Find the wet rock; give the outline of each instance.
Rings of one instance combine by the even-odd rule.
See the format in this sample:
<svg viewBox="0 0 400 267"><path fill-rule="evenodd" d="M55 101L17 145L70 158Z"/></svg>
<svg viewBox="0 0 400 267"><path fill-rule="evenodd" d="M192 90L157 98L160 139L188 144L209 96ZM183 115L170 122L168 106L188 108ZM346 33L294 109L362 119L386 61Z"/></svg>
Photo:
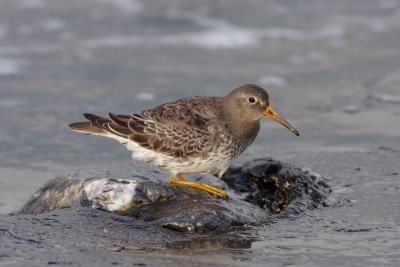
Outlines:
<svg viewBox="0 0 400 267"><path fill-rule="evenodd" d="M68 208L89 207L117 214L130 216L152 225L182 232L199 233L228 231L231 227L260 224L268 219L264 211L258 207L246 202L231 194L229 201L216 199L207 193L180 187L171 186L167 183L159 180L166 180L167 175L152 168L151 166L136 162L132 164L108 166L106 169L94 171L81 171L57 177L49 182L36 192L28 202L18 213L23 214L39 214L62 208ZM216 177L208 176L204 180L218 182ZM136 167L140 167L134 173L130 172Z"/></svg>
<svg viewBox="0 0 400 267"><path fill-rule="evenodd" d="M288 215L293 214L320 206L325 206L329 205L326 199L330 192L330 188L328 184L322 180L323 176L314 172L309 168L300 169L288 164L280 162L271 158L263 158L244 163L242 167L234 169L230 169L222 178L230 187L237 188L238 183L243 188L247 188L245 200L267 210L272 214L278 214L284 211Z"/></svg>
<svg viewBox="0 0 400 267"><path fill-rule="evenodd" d="M61 208L78 207L89 207L122 215L127 215L139 219L148 223L181 232L203 233L208 232L219 232L228 230L231 226L242 226L246 224L258 224L266 219L265 213L261 209L232 196L229 201L219 200L203 192L177 187L170 186L166 183L162 183L131 178L127 179L117 179L91 178L82 180L72 179L67 176L63 176L55 179L34 194L31 200L20 210L20 214L37 214Z"/></svg>
<svg viewBox="0 0 400 267"><path fill-rule="evenodd" d="M241 167L229 169L222 179L228 189L229 200L216 199L207 193L186 188L171 186L165 182L160 182L168 177L165 173L155 170L151 166L136 162L129 164L108 166L102 169L75 172L58 177L50 181L35 193L29 201L18 213L23 214L40 214L63 208L77 208L88 207L99 210L132 217L152 226L161 227L180 232L197 233L216 233L225 232L238 226L265 224L272 219L271 215L280 213L286 209L290 213L297 214L304 210L326 204L325 200L330 188L324 181L312 177L312 172L307 174L298 168L275 160L271 158L264 158L247 162ZM201 180L210 183L222 183L215 176L205 176ZM236 195L233 191L241 193Z"/></svg>

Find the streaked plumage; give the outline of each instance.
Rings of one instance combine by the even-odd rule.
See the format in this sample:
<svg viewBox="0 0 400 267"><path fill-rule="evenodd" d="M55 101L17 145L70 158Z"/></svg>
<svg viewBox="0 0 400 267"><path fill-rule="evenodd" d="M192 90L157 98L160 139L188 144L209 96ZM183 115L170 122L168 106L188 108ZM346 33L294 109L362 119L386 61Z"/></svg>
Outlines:
<svg viewBox="0 0 400 267"><path fill-rule="evenodd" d="M199 96L191 97L164 104L151 109L130 115L119 115L111 114L107 117L87 113L83 115L89 121L69 124L70 129L80 132L110 137L117 140L130 150L134 159L140 160L169 171L174 178L185 173L212 173L221 176L227 169L232 159L241 153L254 141L260 128L259 119L264 116L269 105L269 96L265 90L255 85L249 84L236 89L224 97L213 97ZM285 121L279 121L296 133L294 129Z"/></svg>

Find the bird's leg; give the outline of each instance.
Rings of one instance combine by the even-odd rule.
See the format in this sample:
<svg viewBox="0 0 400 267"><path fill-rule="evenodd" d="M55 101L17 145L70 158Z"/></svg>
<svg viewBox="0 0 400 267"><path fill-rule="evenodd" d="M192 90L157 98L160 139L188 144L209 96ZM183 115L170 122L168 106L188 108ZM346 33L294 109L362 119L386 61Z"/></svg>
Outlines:
<svg viewBox="0 0 400 267"><path fill-rule="evenodd" d="M176 179L172 176L169 177L169 182L170 184L182 186L187 187L197 188L197 189L206 191L214 195L219 193L219 191L225 192L221 190L220 190L218 185L204 184L206 183L196 182L190 182L185 179L182 175L177 175L176 178L178 179ZM224 194L220 194L223 196L224 196Z"/></svg>
<svg viewBox="0 0 400 267"><path fill-rule="evenodd" d="M179 174L175 177L179 180L177 181L182 181L187 182L187 180L180 174ZM221 189L219 185L215 184L207 184L205 185L211 186L217 189ZM200 183L198 182L193 182L196 183ZM201 184L203 184L202 182Z"/></svg>
<svg viewBox="0 0 400 267"><path fill-rule="evenodd" d="M187 182L187 180L183 177L185 176L183 176L179 174L178 176L177 174L176 178L179 180L177 181L182 181Z"/></svg>
<svg viewBox="0 0 400 267"><path fill-rule="evenodd" d="M211 194L215 197L221 197L225 199L228 199L227 194L226 192L222 190L211 185L199 182L190 182L186 180L183 176L179 175L178 175L176 180L173 176L169 176L169 183L172 185L194 188L200 190L205 191Z"/></svg>

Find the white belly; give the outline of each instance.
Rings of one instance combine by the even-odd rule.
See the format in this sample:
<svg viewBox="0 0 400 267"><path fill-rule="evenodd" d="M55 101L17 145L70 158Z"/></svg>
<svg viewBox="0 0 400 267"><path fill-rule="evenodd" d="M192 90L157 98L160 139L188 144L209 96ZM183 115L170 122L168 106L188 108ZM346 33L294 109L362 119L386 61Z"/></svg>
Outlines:
<svg viewBox="0 0 400 267"><path fill-rule="evenodd" d="M169 156L154 152L150 150L141 147L132 151L132 159L143 161L159 168L169 171L173 175L189 173L206 173L217 174L220 176L230 167L231 158L221 158L220 155L216 155L216 153L212 153L207 159L200 157L190 157L183 159L178 159L174 157Z"/></svg>
<svg viewBox="0 0 400 267"><path fill-rule="evenodd" d="M177 158L153 151L145 148L132 141L128 140L124 138L109 134L105 136L115 139L126 147L130 151L132 152L132 158L136 160L142 161L150 164L154 166L169 171L173 175L189 173L207 173L216 174L220 177L229 168L232 158L230 155L220 156L224 154L217 151L209 153L207 158L200 157Z"/></svg>

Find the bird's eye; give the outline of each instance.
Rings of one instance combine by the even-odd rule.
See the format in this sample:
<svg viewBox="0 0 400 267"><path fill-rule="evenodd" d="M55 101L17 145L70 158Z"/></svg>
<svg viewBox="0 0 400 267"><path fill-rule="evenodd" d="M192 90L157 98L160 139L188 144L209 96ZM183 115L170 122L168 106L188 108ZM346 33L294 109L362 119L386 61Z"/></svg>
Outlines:
<svg viewBox="0 0 400 267"><path fill-rule="evenodd" d="M255 104L256 100L254 97L250 97L249 96L248 101L253 104L254 102Z"/></svg>

